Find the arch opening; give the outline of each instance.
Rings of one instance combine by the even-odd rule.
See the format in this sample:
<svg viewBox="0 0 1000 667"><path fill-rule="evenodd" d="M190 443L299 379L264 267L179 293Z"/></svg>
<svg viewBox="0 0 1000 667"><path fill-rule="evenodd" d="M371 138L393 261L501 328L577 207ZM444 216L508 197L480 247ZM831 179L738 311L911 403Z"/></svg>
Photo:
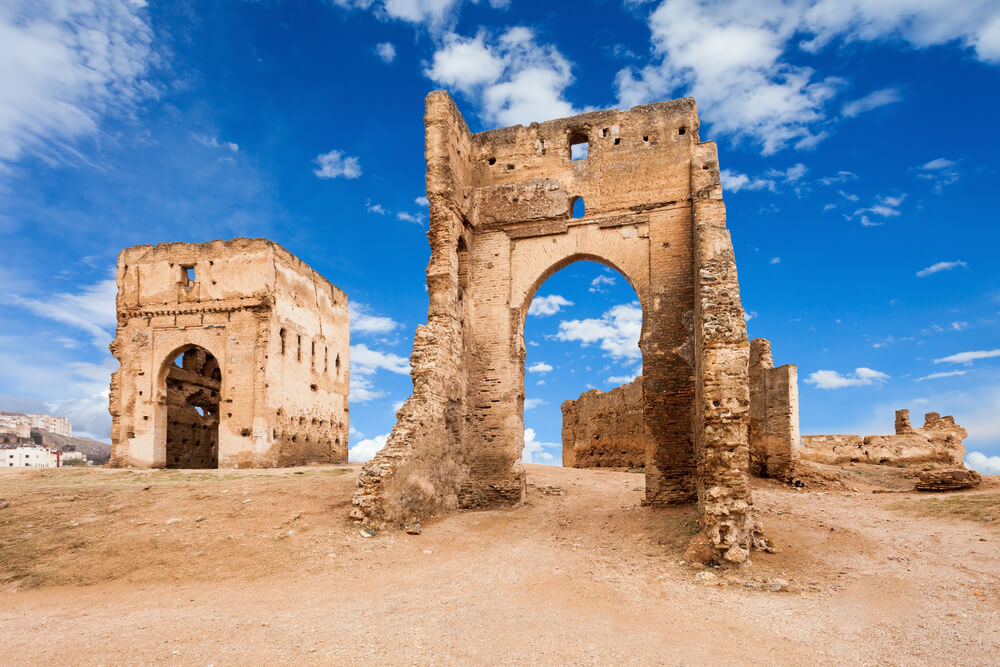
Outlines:
<svg viewBox="0 0 1000 667"><path fill-rule="evenodd" d="M166 427L166 438L164 468L218 468L220 397L222 377L219 362L210 352L198 346L189 346L171 356L165 363Z"/></svg>
<svg viewBox="0 0 1000 667"><path fill-rule="evenodd" d="M521 414L525 433L521 462L588 468L603 468L644 472L646 446L641 381L633 382L642 372L642 352L640 345L644 313L637 294L624 274L602 262L576 257L568 263L560 263L541 276L521 320L522 379Z"/></svg>

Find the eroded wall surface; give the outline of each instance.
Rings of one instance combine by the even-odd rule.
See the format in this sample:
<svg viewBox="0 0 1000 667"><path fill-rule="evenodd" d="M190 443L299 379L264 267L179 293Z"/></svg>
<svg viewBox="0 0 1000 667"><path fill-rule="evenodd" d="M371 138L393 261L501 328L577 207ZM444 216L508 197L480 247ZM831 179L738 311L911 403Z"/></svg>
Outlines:
<svg viewBox="0 0 1000 667"><path fill-rule="evenodd" d="M965 452L963 441L967 434L964 428L956 424L951 416L941 416L935 412L926 413L924 427L915 429L910 425L909 410L897 410L894 435L802 435L801 457L806 460L827 464L862 463L897 466L918 466L933 465L963 468Z"/></svg>
<svg viewBox="0 0 1000 667"><path fill-rule="evenodd" d="M184 429L202 432L201 449L212 439L206 432L214 428L218 467L261 467L297 465L314 462L346 462L348 437L349 331L347 300L344 293L279 245L263 239L238 239L197 244L168 243L130 247L119 254L117 274L117 331L110 349L122 366L112 374L110 401L112 418L112 465L144 467L208 465L211 456L189 452L175 461L167 461L168 433ZM218 365L217 414L211 415L212 402L199 393L216 391L195 369L179 368L174 360L192 350L212 356Z"/></svg>
<svg viewBox="0 0 1000 667"><path fill-rule="evenodd" d="M789 364L774 368L770 342L762 338L751 340L749 368L750 394L750 438L751 468L755 474L787 481L791 479L801 446L797 378L797 366Z"/></svg>
<svg viewBox="0 0 1000 667"><path fill-rule="evenodd" d="M731 241L726 226L715 144L698 139L698 118L694 100L684 99L472 134L449 96L442 91L428 95L425 118L431 257L427 268L428 322L417 329L411 358L414 393L397 413L398 421L384 449L363 468L351 516L375 524L402 524L451 509L510 505L522 499L525 477L519 461L523 445L524 318L536 290L552 273L577 260L596 260L619 271L634 288L644 313L640 347L643 355L646 500L651 503L700 502L713 549L731 560L745 559L755 535L748 481L748 346ZM572 144L588 143L587 158L572 160ZM582 197L586 215L573 218L573 204Z"/></svg>
<svg viewBox="0 0 1000 667"><path fill-rule="evenodd" d="M563 418L562 435L562 462L564 467L623 467L638 468L644 466L646 449L643 413L643 381L641 377L628 384L605 392L595 389L581 394L578 399L566 401L561 406Z"/></svg>

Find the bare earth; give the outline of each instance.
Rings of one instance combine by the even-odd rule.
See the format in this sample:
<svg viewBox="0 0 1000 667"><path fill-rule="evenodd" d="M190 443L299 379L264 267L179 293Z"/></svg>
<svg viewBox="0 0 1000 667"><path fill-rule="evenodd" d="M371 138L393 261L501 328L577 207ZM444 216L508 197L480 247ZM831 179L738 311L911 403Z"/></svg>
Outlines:
<svg viewBox="0 0 1000 667"><path fill-rule="evenodd" d="M778 554L757 554L749 571L713 570L716 580L682 562L683 550L694 530L695 509L641 507L643 476L631 473L527 466L530 487L526 504L510 510L465 513L425 523L419 537L388 531L367 539L346 518L358 468L354 465L265 471L0 470L0 498L11 503L0 511L0 658L4 664L105 664L165 662L173 664L714 664L997 664L1000 658L1000 478L987 478L979 490L929 496L912 493L870 493L878 476L860 465L846 490L796 490L759 480L754 499Z"/></svg>

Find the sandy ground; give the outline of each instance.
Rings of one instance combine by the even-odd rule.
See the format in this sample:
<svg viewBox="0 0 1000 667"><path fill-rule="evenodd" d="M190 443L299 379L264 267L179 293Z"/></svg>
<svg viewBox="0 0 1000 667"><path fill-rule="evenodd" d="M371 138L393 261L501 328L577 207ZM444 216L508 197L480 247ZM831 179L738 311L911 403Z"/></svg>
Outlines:
<svg viewBox="0 0 1000 667"><path fill-rule="evenodd" d="M100 470L0 471L0 497L11 503L0 511L0 661L12 665L161 663L203 665L302 664L997 664L1000 660L1000 519L985 522L979 514L999 506L1000 480L990 479L981 491L952 494L962 514L941 513L951 502L910 493L873 494L870 490L796 490L761 481L754 497L778 554L755 554L753 567L743 572L698 570L680 560L694 528L694 509L641 507L643 477L638 474L529 466L528 502L510 510L466 513L426 522L419 537L389 530L367 539L347 519L356 466L267 471L147 472Z"/></svg>

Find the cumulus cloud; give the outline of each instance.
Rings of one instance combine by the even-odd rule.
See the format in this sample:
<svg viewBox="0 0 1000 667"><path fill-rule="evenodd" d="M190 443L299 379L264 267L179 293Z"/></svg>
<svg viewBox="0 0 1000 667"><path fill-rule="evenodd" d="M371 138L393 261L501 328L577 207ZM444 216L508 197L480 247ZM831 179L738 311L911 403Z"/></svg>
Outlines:
<svg viewBox="0 0 1000 667"><path fill-rule="evenodd" d="M886 88L874 91L860 98L847 103L843 107L841 112L844 117L855 117L863 113L898 102L902 99L899 91L893 88Z"/></svg>
<svg viewBox="0 0 1000 667"><path fill-rule="evenodd" d="M527 368L528 372L532 373L543 374L549 372L553 370L553 366L545 362L536 362Z"/></svg>
<svg viewBox="0 0 1000 667"><path fill-rule="evenodd" d="M921 165L917 169L917 177L931 182L935 193L939 194L943 192L944 187L952 184L959 180L960 175L957 169L957 163L952 160L944 158L937 158Z"/></svg>
<svg viewBox="0 0 1000 667"><path fill-rule="evenodd" d="M342 151L332 150L327 153L318 155L314 161L319 167L313 171L318 178L327 179L342 177L348 179L358 178L362 172L358 158L345 155Z"/></svg>
<svg viewBox="0 0 1000 667"><path fill-rule="evenodd" d="M212 136L197 134L193 134L194 139L206 147L215 148L219 148L227 150L233 153L237 153L239 150L238 144L231 142L221 142L216 138Z"/></svg>
<svg viewBox="0 0 1000 667"><path fill-rule="evenodd" d="M394 373L406 375L410 372L409 360L396 354L369 349L365 344L350 345L350 355L352 375L359 374L371 374L380 368Z"/></svg>
<svg viewBox="0 0 1000 667"><path fill-rule="evenodd" d="M989 456L977 451L969 451L965 457L965 464L967 468L974 470L982 474L995 475L1000 475L1000 456Z"/></svg>
<svg viewBox="0 0 1000 667"><path fill-rule="evenodd" d="M776 256L771 259L769 263L773 265L779 264L781 262L781 258Z"/></svg>
<svg viewBox="0 0 1000 667"><path fill-rule="evenodd" d="M641 352L638 345L641 332L642 318L642 310L638 303L634 303L618 305L605 312L600 319L571 320L560 322L556 338L562 341L577 341L585 345L596 343L614 359L641 359Z"/></svg>
<svg viewBox="0 0 1000 667"><path fill-rule="evenodd" d="M370 306L363 303L351 301L348 306L350 319L350 329L352 333L377 334L383 334L391 332L401 325L390 317L372 314Z"/></svg>
<svg viewBox="0 0 1000 667"><path fill-rule="evenodd" d="M617 283L615 277L607 275L598 275L592 280L588 291L594 293L602 293L605 291L605 287L609 287Z"/></svg>
<svg viewBox="0 0 1000 667"><path fill-rule="evenodd" d="M634 373L630 375L616 376L612 376L606 379L606 384L618 386L628 384L634 381L639 375L639 373Z"/></svg>
<svg viewBox="0 0 1000 667"><path fill-rule="evenodd" d="M942 271L946 271L961 267L963 268L967 266L966 262L959 260L953 261L941 261L916 272L916 277L926 277Z"/></svg>
<svg viewBox="0 0 1000 667"><path fill-rule="evenodd" d="M416 215L405 212L398 212L396 217L400 220L408 222L419 225L423 225L423 217L419 215Z"/></svg>
<svg viewBox="0 0 1000 667"><path fill-rule="evenodd" d="M429 207L429 201L426 196L417 196L414 201L418 205L424 207Z"/></svg>
<svg viewBox="0 0 1000 667"><path fill-rule="evenodd" d="M37 152L47 157L73 151L63 145L99 133L102 118L109 114L128 114L143 101L158 94L150 75L159 58L152 46L153 35L145 2L113 0L78 0L74 2L58 2L54 0L7 0L0 5L0 169L15 161L27 152Z"/></svg>
<svg viewBox="0 0 1000 667"><path fill-rule="evenodd" d="M373 203L370 199L366 201L366 212L373 213L383 215L387 214L387 211L381 204Z"/></svg>
<svg viewBox="0 0 1000 667"><path fill-rule="evenodd" d="M365 462L371 460L379 450L380 450L386 445L389 434L383 434L371 438L363 439L354 446L349 448L349 455L348 460L351 462Z"/></svg>
<svg viewBox="0 0 1000 667"><path fill-rule="evenodd" d="M565 91L573 81L571 63L552 45L537 43L534 31L525 27L514 27L495 37L483 30L473 37L466 37L453 33L446 34L424 74L437 84L459 92L476 105L484 122L505 126L528 123L573 115L579 111L565 99Z"/></svg>
<svg viewBox="0 0 1000 667"><path fill-rule="evenodd" d="M942 363L958 363L970 365L977 360L991 358L1000 357L1000 349L988 350L984 350L963 352L951 355L938 359L933 360L935 364Z"/></svg>
<svg viewBox="0 0 1000 667"><path fill-rule="evenodd" d="M524 402L524 411L535 409L534 408L547 404L547 402L541 399L533 398L526 398Z"/></svg>
<svg viewBox="0 0 1000 667"><path fill-rule="evenodd" d="M560 295L554 294L534 298L528 310L528 315L539 316L547 316L555 314L565 307L571 306L574 304Z"/></svg>
<svg viewBox="0 0 1000 667"><path fill-rule="evenodd" d="M644 67L620 69L616 78L619 101L626 106L687 94L697 98L704 119L712 123L714 132L752 140L767 155L787 146L810 148L824 138L828 104L845 83L834 77L819 78L811 68L791 64L792 56L819 51L831 42L902 40L917 49L956 41L986 62L1000 62L1000 8L994 0L970 0L961 4L907 0L892 2L871 2L867 0L807 0L779 3L744 0L722 3L703 0L663 0L648 17L654 59ZM847 104L856 114L889 97L886 92Z"/></svg>
<svg viewBox="0 0 1000 667"><path fill-rule="evenodd" d="M384 42L376 45L375 50L377 56L386 64L393 62L396 56L396 50L394 45L390 42Z"/></svg>
<svg viewBox="0 0 1000 667"><path fill-rule="evenodd" d="M536 440L536 434L533 428L526 428L524 432L524 446L521 459L523 463L529 463L556 464L555 456L550 452L545 450L561 449L561 443L542 442Z"/></svg>
<svg viewBox="0 0 1000 667"><path fill-rule="evenodd" d="M350 374L349 391L349 396L348 398L350 403L363 403L378 399L386 396L386 392L375 389L371 375L358 371Z"/></svg>
<svg viewBox="0 0 1000 667"><path fill-rule="evenodd" d="M757 177L751 177L748 175L724 168L720 173L721 182L724 189L735 193L744 190L750 191L767 189L772 191L776 188L774 181Z"/></svg>
<svg viewBox="0 0 1000 667"><path fill-rule="evenodd" d="M855 369L853 373L843 375L836 371L830 370L818 370L809 375L805 382L808 384L812 384L821 389L836 389L855 386L865 386L884 383L890 377L886 374L869 368L861 367Z"/></svg>

